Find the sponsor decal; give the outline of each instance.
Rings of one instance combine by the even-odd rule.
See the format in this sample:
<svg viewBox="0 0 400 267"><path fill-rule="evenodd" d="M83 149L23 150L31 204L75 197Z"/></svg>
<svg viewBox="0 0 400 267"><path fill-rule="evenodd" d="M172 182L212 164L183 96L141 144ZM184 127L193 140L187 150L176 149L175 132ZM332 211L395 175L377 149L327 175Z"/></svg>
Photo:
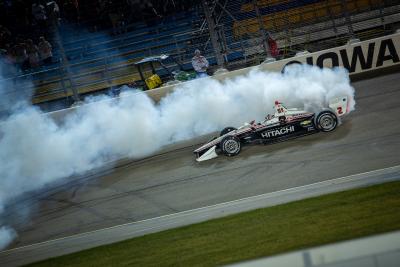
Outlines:
<svg viewBox="0 0 400 267"><path fill-rule="evenodd" d="M293 126L288 126L279 128L277 129L266 131L260 134L264 138L268 138L281 136L286 134L294 132L295 130L294 126L292 125Z"/></svg>
<svg viewBox="0 0 400 267"><path fill-rule="evenodd" d="M305 58L305 62L301 62L298 60L294 60L287 63L283 68L283 71L286 66L293 64L299 64L306 63L310 65L315 65L320 67L329 66L335 67L342 66L346 68L351 73L368 70L381 67L387 62L387 64L395 64L400 62L399 55L398 39L387 38L387 39L376 40L369 43L364 42L363 44L341 49L328 51L318 55L311 55Z"/></svg>
<svg viewBox="0 0 400 267"><path fill-rule="evenodd" d="M300 125L303 126L307 126L311 124L312 122L310 120L307 120L300 122Z"/></svg>

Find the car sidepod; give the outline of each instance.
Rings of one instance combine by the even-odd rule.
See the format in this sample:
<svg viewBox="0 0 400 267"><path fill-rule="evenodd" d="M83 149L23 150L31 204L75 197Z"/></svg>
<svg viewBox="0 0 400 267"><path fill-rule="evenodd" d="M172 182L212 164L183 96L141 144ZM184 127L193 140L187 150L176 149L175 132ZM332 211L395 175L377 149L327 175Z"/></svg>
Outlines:
<svg viewBox="0 0 400 267"><path fill-rule="evenodd" d="M314 124L313 116L310 116L303 119L294 121L287 123L282 123L259 131L259 138L263 140L265 144L266 143L274 142L293 137L306 135L314 133L318 131Z"/></svg>

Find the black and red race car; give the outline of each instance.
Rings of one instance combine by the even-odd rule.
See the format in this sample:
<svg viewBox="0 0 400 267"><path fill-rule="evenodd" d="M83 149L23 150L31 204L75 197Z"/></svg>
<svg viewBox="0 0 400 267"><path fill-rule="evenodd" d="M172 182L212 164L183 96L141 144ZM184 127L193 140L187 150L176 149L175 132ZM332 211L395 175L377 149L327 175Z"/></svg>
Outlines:
<svg viewBox="0 0 400 267"><path fill-rule="evenodd" d="M213 139L194 151L197 161L205 161L217 157L219 152L228 156L234 156L240 153L242 146L246 144L257 143L267 144L277 142L295 137L307 135L319 132L330 132L336 129L339 123L339 118L349 112L348 97L344 96L330 100L327 108L317 113L309 112L300 109L294 108L287 109L283 104L278 101L275 102L275 115L268 115L263 122L256 123L255 121L245 124L237 129L233 127L227 127L220 132L220 136Z"/></svg>

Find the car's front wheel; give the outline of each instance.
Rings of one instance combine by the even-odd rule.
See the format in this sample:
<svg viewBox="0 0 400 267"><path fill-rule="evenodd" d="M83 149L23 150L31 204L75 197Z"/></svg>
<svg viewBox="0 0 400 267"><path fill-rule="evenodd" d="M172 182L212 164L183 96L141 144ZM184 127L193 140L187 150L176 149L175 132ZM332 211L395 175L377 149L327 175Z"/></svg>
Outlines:
<svg viewBox="0 0 400 267"><path fill-rule="evenodd" d="M326 110L319 113L316 118L316 125L320 131L321 130L323 132L329 132L335 130L338 124L338 119L335 113L331 111L327 110Z"/></svg>
<svg viewBox="0 0 400 267"><path fill-rule="evenodd" d="M225 136L227 137L223 138L220 144L220 147L223 153L224 154L228 156L234 156L239 154L241 150L241 144L239 138L235 136Z"/></svg>

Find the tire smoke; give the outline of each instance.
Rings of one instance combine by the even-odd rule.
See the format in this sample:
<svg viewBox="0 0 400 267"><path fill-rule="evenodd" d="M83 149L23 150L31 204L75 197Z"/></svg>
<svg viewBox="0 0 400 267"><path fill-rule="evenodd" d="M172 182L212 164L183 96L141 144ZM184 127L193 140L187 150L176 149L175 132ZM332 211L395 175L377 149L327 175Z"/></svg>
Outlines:
<svg viewBox="0 0 400 267"><path fill-rule="evenodd" d="M219 130L226 126L238 126L253 119L262 120L267 113L273 113L273 104L275 100L282 101L288 107L303 107L308 110L316 110L327 106L329 99L345 95L349 97L351 110L355 109L354 89L350 84L348 73L343 69L323 69L307 66L292 66L284 73L270 73L254 70L246 75L229 79L222 82L208 78L196 80L182 84L172 93L156 104L144 93L139 91L124 94L118 99L110 99L106 97L90 99L73 114L67 116L62 124L57 124L48 116L44 114L37 108L30 106L20 108L0 123L0 221L4 221L4 211L11 202L26 193L41 189L73 175L80 174L102 165L109 161L125 157L134 158L142 158L169 144ZM0 249L5 247L17 236L11 228L2 226L0 230Z"/></svg>
<svg viewBox="0 0 400 267"><path fill-rule="evenodd" d="M2 226L1 228L0 226L0 250L4 249L8 244L14 240L17 236L16 232L11 228L6 226Z"/></svg>

